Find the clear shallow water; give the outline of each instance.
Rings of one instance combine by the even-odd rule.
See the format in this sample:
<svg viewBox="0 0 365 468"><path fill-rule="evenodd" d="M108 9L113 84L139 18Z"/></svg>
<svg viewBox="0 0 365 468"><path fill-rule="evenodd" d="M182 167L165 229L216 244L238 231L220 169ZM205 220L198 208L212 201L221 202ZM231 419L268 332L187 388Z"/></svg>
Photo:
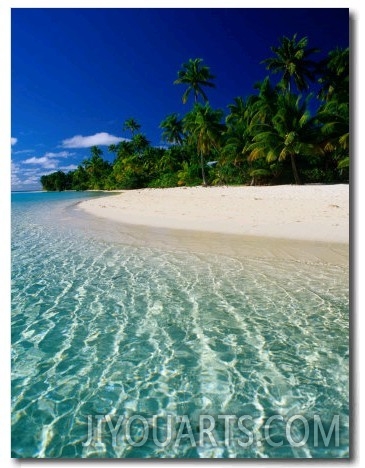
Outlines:
<svg viewBox="0 0 365 468"><path fill-rule="evenodd" d="M103 242L86 230L74 229L68 221L67 208L81 198L99 194L60 193L13 194L12 207L12 448L14 457L299 457L347 457L349 444L348 341L348 269L342 266L250 258L240 259L205 253L191 253ZM333 435L329 443L314 440L315 415L319 415L327 434L334 416L338 415L338 442ZM252 436L252 443L234 418L228 436L223 415L250 416L244 425ZM173 434L170 444L160 448L154 441L153 425L158 426L158 440L166 439L168 415L172 418ZM204 433L199 419L200 415L209 415L215 426L211 433L215 443ZM137 420L128 427L122 425L114 442L107 419L116 426L119 417L126 423L135 415ZM307 443L297 448L290 442L304 440L306 419L308 431ZM270 426L270 440L265 431L265 424L271 416L275 416ZM290 427L291 440L287 435L288 419L300 415ZM89 424L94 428L94 439L88 444ZM101 426L100 437L96 436L98 414ZM186 416L184 430L179 433L183 423L179 416ZM249 442L243 448L239 442Z"/></svg>

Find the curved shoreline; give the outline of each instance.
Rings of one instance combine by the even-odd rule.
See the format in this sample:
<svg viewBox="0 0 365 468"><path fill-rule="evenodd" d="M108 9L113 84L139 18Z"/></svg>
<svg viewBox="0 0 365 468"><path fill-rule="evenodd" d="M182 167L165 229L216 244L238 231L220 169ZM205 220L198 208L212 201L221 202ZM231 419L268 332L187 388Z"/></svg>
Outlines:
<svg viewBox="0 0 365 468"><path fill-rule="evenodd" d="M110 198L88 200L80 203L80 208L93 215L123 223L173 229L182 229L275 238L345 243L349 243L349 185L322 185L286 186L260 186L256 187L240 186L218 187L186 187L163 189L144 189L125 191Z"/></svg>
<svg viewBox="0 0 365 468"><path fill-rule="evenodd" d="M348 238L349 234L349 187L345 185L322 186L313 185L309 186L243 187L219 187L205 188L201 187L162 189L143 189L123 192L114 196L83 201L76 206L78 216L86 217L89 227L98 231L98 236L108 240L162 248L185 249L202 252L211 252L238 257L282 258L303 261L332 263L348 266L349 256Z"/></svg>

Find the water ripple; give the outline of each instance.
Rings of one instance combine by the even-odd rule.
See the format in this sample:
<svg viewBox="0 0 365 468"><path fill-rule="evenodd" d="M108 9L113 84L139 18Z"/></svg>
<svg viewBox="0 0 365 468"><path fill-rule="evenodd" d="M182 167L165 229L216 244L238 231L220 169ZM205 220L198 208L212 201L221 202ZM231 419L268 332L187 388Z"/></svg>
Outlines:
<svg viewBox="0 0 365 468"><path fill-rule="evenodd" d="M55 228L44 220L35 217L36 207L25 212L15 210L13 218L12 285L12 447L15 457L216 457L339 457L348 455L348 272L347 268L324 264L315 268L310 264L274 259L235 259L219 255L161 251L155 248L126 246L102 242L68 228ZM218 424L213 433L218 443L217 448L206 442L196 448L184 444L159 448L149 441L141 447L131 447L123 437L115 447L106 435L100 445L82 446L87 437L88 416L100 414L112 417L142 415L150 422L152 415L190 416L195 436L200 438L196 425L200 415L251 415L251 431L257 439L263 438L264 420L275 414L287 418L299 414L313 420L314 415L341 415L341 447L315 447L311 441L301 448L294 448L286 441L280 448L257 444L245 449L236 444L224 444L224 427ZM273 429L274 438L283 436L283 427L278 423ZM232 439L237 440L243 436L234 426Z"/></svg>

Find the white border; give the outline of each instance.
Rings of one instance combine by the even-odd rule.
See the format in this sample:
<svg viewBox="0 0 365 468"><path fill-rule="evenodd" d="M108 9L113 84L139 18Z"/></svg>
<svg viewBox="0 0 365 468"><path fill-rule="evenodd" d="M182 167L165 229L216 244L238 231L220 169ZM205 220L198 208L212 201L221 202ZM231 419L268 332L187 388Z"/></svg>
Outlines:
<svg viewBox="0 0 365 468"><path fill-rule="evenodd" d="M0 347L2 381L0 387L0 458L2 467L27 465L38 461L11 460L9 452L10 446L10 291L10 135L10 9L36 7L40 8L109 7L154 7L175 7L179 8L208 7L270 8L274 7L299 8L350 8L353 31L353 59L356 76L352 78L353 114L355 121L352 125L353 138L352 143L352 154L356 159L354 178L351 183L356 187L353 195L355 199L352 208L353 227L357 229L354 234L356 242L352 244L354 260L352 275L354 297L352 305L352 315L354 323L352 355L355 363L353 370L353 413L355 417L352 433L354 440L351 466L360 466L360 461L364 462L364 433L362 420L364 415L363 406L360 401L361 389L364 396L364 387L360 369L361 356L365 356L363 343L365 304L361 291L364 287L361 278L364 249L360 244L360 239L365 239L363 226L360 217L365 174L364 169L365 150L357 134L363 130L361 116L364 103L364 84L363 63L364 51L359 51L364 47L365 41L364 34L365 26L362 15L364 15L364 2L351 0L345 1L336 0L276 1L274 5L272 0L263 1L259 0L252 1L212 0L208 2L185 0L164 1L136 0L132 4L126 1L108 0L99 1L91 0L39 0L35 1L17 0L0 0L0 25L1 63L0 100L2 112L0 138L0 209L1 219L0 266L1 332ZM270 465L279 466L283 465L295 466L295 461L271 461ZM110 461L94 460L92 464L98 466L110 466ZM226 460L219 464L226 466L237 466L237 462ZM77 466L79 462L75 461L63 461L70 466ZM51 461L42 460L42 466L53 466ZM138 462L134 461L133 465L141 466L146 464L148 460ZM312 466L313 462L301 461L301 466ZM173 466L173 461L169 462L164 461L164 466ZM192 460L178 464L190 464L196 462ZM162 463L154 459L153 464ZM315 466L322 461L315 461ZM90 466L87 460L82 461Z"/></svg>

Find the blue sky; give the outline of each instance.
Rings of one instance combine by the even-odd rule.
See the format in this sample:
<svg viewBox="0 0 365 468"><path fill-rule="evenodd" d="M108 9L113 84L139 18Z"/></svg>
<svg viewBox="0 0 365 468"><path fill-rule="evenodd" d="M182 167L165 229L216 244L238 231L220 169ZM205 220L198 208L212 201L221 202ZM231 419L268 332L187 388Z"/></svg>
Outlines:
<svg viewBox="0 0 365 468"><path fill-rule="evenodd" d="M181 99L185 87L173 83L182 64L190 58L202 57L215 76L216 88L207 90L212 107L226 110L233 98L254 93L253 84L267 76L267 71L261 61L271 56L270 46L277 45L280 36L308 36L309 46L321 49L318 59L337 46L346 47L349 42L348 9L123 9L28 9L12 8L11 67L12 189L38 189L40 176L60 169L66 171L73 169L90 153L90 147L96 144L103 150L105 158L111 161L113 157L107 150L108 145L129 137L123 130L123 122L132 116L142 125L141 130L154 145L162 145L159 123L169 114L177 111L182 117L191 107L192 103L182 104Z"/></svg>

